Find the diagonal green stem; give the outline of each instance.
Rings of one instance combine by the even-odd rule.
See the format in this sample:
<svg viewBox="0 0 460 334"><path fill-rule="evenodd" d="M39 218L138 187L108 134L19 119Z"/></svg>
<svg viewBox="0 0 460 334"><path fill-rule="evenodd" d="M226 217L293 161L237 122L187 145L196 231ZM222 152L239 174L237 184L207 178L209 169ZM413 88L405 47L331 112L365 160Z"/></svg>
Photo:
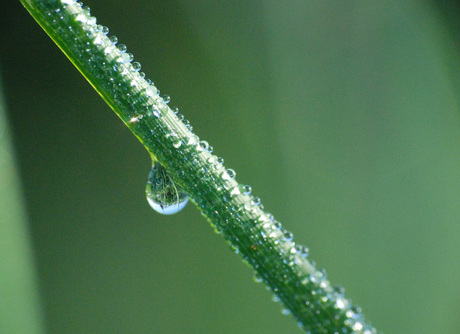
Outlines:
<svg viewBox="0 0 460 334"><path fill-rule="evenodd" d="M307 259L308 249L294 243L292 234L284 229L269 213L263 211L259 199L250 195L250 187L239 184L234 178L234 171L225 169L220 158L212 154L212 148L190 131L190 127L181 115L177 115L158 94L157 88L139 72L140 66L121 44L115 47L116 37L107 38L108 28L96 24L96 18L90 15L88 8L83 8L74 0L21 0L24 6L140 141L155 159L165 166L215 228L255 271L256 280L264 282L274 293L274 299L280 300L285 308L284 313L291 313L307 333L355 333L372 334L378 332L366 322L358 307L353 307L350 301L344 297L343 289L331 286L323 270L317 270L314 263Z"/></svg>

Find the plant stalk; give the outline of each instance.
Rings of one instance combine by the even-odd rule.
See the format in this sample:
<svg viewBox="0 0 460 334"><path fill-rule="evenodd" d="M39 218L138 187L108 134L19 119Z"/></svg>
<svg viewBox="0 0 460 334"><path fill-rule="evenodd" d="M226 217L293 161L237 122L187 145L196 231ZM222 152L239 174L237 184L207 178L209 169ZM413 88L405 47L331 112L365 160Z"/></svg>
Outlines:
<svg viewBox="0 0 460 334"><path fill-rule="evenodd" d="M224 167L221 159L212 154L212 148L192 132L189 124L175 109L168 106L168 100L159 96L157 88L140 71L140 64L133 61L133 56L126 52L126 46L119 44L114 36L108 37L108 29L97 24L95 17L90 14L89 8L84 8L74 0L21 0L23 5L145 147L154 159L160 162L181 186L215 229L248 264L254 268L256 281L264 282L284 308L283 313L292 314L305 333L354 333L373 334L378 332L365 321L359 307L352 306L351 301L344 296L343 288L331 286L324 270L318 270L313 262L308 259L308 249L295 243L292 234L284 229L270 214L264 211L259 199L250 195L250 187L238 183L235 179L235 172Z"/></svg>

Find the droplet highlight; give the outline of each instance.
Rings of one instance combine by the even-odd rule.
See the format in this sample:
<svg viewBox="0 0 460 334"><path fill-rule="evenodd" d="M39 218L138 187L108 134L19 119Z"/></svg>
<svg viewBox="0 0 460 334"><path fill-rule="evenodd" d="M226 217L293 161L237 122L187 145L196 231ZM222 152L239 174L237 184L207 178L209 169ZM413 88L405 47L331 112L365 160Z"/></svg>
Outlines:
<svg viewBox="0 0 460 334"><path fill-rule="evenodd" d="M152 208L156 211L162 214L169 215L174 214L182 210L186 205L188 201L188 196L185 192L174 180L171 174L158 162L154 162L148 177L146 188L146 194L147 200Z"/></svg>

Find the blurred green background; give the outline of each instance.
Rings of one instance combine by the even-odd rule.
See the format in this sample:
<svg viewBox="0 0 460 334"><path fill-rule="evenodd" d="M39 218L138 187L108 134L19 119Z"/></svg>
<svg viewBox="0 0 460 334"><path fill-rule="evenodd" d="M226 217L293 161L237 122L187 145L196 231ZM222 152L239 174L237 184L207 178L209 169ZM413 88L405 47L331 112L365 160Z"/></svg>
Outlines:
<svg viewBox="0 0 460 334"><path fill-rule="evenodd" d="M384 333L460 333L460 287L460 114L459 99L460 19L457 3L433 1L208 1L98 1L84 2L91 7L93 15L125 44L162 92L172 96L171 106L178 106L200 137L209 141L228 168L235 168L239 182L250 184L270 212L295 234L296 242L308 245L319 267L325 267L332 283L344 285L348 296L361 307L369 320ZM8 119L14 147L12 154L3 129L0 174L2 182L0 221L0 292L9 296L0 299L0 333L32 333L31 326L39 332L41 312L46 333L300 333L293 318L280 315L280 306L270 300L270 293L252 281L252 273L213 230L192 204L175 216L162 216L152 211L144 197L144 186L151 165L146 151L21 6L19 1L9 1L1 14L0 65L7 110L0 129ZM14 318L7 313L17 301ZM17 168L10 167L15 158Z"/></svg>

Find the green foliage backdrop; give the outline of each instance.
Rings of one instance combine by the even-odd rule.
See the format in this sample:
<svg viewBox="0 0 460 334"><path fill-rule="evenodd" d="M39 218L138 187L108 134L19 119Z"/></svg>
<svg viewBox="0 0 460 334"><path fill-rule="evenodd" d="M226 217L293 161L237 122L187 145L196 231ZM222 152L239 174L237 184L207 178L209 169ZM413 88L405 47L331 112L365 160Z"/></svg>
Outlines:
<svg viewBox="0 0 460 334"><path fill-rule="evenodd" d="M458 99L459 51L438 8L428 1L356 1L351 3L295 1L139 1L94 1L88 4L101 23L108 26L143 65L143 69L191 122L197 134L214 146L214 152L225 158L226 166L236 169L239 181L250 184L267 208L296 236L296 241L308 245L319 266L327 269L331 282L340 283L378 329L388 333L455 333L459 331L460 290L453 283L460 274L459 253L460 231L460 119ZM265 289L251 282L252 275L192 205L171 218L154 213L144 199L144 186L150 166L149 155L18 3L12 1L2 20L0 60L34 253L48 333L297 333L296 323L282 314Z"/></svg>

